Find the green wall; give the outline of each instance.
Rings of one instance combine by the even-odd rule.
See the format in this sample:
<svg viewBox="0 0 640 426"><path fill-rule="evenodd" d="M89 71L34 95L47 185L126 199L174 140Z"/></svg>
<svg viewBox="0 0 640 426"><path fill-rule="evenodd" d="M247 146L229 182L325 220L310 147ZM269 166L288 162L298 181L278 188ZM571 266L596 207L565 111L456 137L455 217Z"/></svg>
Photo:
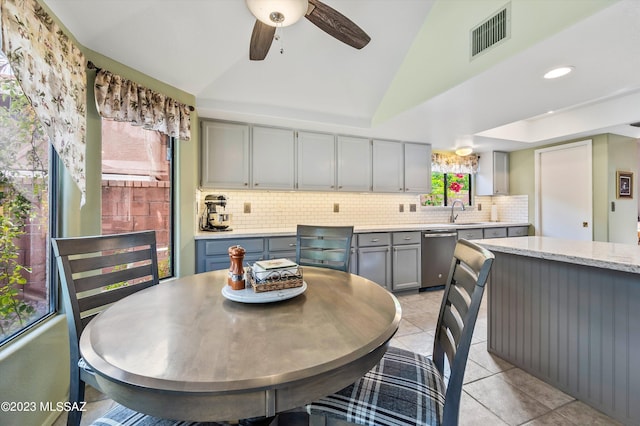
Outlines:
<svg viewBox="0 0 640 426"><path fill-rule="evenodd" d="M0 401L19 401L50 402L64 401L68 398L69 380L69 357L67 324L63 314L59 313L12 342L0 348ZM80 208L80 192L62 165L60 172L59 190L60 200L60 236L73 236L101 234L101 120L96 110L93 89L95 70L87 70L87 122L86 175L87 192L85 205ZM191 141L178 141L176 153L175 246L176 263L174 272L178 277L195 273L195 248L194 239L196 208L194 203L199 171L198 118L195 110L191 115ZM87 59L99 67L113 72L189 105L195 105L195 97L90 50L83 49ZM0 412L0 425L50 425L60 413L36 410L31 412ZM60 25L65 28L48 9L43 5Z"/></svg>
<svg viewBox="0 0 640 426"><path fill-rule="evenodd" d="M623 224L629 222L629 217L636 220L637 206L631 200L628 204L632 204L636 208L630 216L627 208L626 217L623 221L621 210L616 217L617 222L615 234L610 232L610 202L615 200L615 170L621 168L627 170L630 166L629 161L633 162L633 168L629 171L635 171L637 167L635 163L637 158L635 140L630 138L608 134L579 138L510 153L510 193L516 195L528 195L529 201L528 215L531 223L535 221L535 177L534 150L548 147L590 139L592 140L593 178L593 241L610 241L621 242L618 236L635 232L635 226L632 232L623 228ZM623 158L627 159L621 164ZM616 236L613 240L610 236Z"/></svg>

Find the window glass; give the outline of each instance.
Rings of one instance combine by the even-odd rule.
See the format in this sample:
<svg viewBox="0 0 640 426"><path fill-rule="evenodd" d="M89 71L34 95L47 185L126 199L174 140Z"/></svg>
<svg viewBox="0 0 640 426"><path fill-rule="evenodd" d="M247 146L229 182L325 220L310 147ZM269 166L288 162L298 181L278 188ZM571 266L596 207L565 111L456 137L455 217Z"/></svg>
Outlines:
<svg viewBox="0 0 640 426"><path fill-rule="evenodd" d="M425 206L450 206L455 200L459 199L466 205L471 205L471 174L463 173L448 173L432 172L432 190L431 194L426 194L421 196L421 203Z"/></svg>
<svg viewBox="0 0 640 426"><path fill-rule="evenodd" d="M49 248L50 220L50 163L51 153L49 141L34 111L6 62L0 68L0 301L0 344L23 331L36 322L54 311L53 302L55 298L50 281L50 273L47 260ZM0 53L0 62L7 59Z"/></svg>
<svg viewBox="0 0 640 426"><path fill-rule="evenodd" d="M169 137L159 132L150 130L124 122L103 119L102 124L102 234L110 234L149 230L156 230L160 279L173 276L172 235L172 165L169 145L171 141Z"/></svg>

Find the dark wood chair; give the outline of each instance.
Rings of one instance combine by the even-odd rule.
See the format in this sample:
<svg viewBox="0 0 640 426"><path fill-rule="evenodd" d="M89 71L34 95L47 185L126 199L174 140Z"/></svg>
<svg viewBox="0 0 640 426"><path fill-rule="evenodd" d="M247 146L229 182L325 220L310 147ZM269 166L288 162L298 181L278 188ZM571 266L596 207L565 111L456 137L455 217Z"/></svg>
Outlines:
<svg viewBox="0 0 640 426"><path fill-rule="evenodd" d="M85 382L99 390L94 373L82 359L79 352L79 341L81 333L90 320L111 304L126 296L148 287L156 285L159 281L155 230L123 234L70 238L53 238L52 244L61 282L63 304L68 322L70 345L70 401L74 407L85 399ZM67 425L80 425L82 411L73 410L68 413Z"/></svg>
<svg viewBox="0 0 640 426"><path fill-rule="evenodd" d="M494 258L492 253L469 241L459 240L456 246L441 306L437 324L432 358L391 346L379 364L355 383L336 393L314 402L307 406L313 424L353 423L363 425L458 425L458 420L462 386L472 335L485 287Z"/></svg>
<svg viewBox="0 0 640 426"><path fill-rule="evenodd" d="M351 244L353 233L353 226L320 226L298 225L297 230L296 253L296 263L303 266L315 266L333 269L348 272L351 249Z"/></svg>

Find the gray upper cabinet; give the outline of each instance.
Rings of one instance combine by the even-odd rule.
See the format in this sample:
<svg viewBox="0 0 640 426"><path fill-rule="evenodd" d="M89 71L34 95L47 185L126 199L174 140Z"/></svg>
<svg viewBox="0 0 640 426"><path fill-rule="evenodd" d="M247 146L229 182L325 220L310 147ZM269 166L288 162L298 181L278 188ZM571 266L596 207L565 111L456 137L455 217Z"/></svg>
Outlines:
<svg viewBox="0 0 640 426"><path fill-rule="evenodd" d="M403 144L392 141L373 140L373 159L372 163L373 169L373 192L404 192L404 165Z"/></svg>
<svg viewBox="0 0 640 426"><path fill-rule="evenodd" d="M404 145L404 191L418 193L431 193L431 145L426 144L406 143Z"/></svg>
<svg viewBox="0 0 640 426"><path fill-rule="evenodd" d="M340 191L360 191L364 192L371 191L372 187L371 181L372 175L372 168L371 157L372 147L369 139L353 137L337 136L337 189Z"/></svg>
<svg viewBox="0 0 640 426"><path fill-rule="evenodd" d="M505 152L494 151L493 153L480 154L480 159L478 165L478 171L476 175L476 195L509 195L509 154Z"/></svg>
<svg viewBox="0 0 640 426"><path fill-rule="evenodd" d="M335 190L336 168L336 161L335 138L332 134L328 134L305 132L298 132L297 137L297 188L305 190Z"/></svg>
<svg viewBox="0 0 640 426"><path fill-rule="evenodd" d="M295 144L294 131L289 129L274 128L254 126L252 138L252 187L255 189L283 189L287 190L294 189L295 171Z"/></svg>
<svg viewBox="0 0 640 426"><path fill-rule="evenodd" d="M250 152L249 125L203 120L201 124L201 149L202 167L201 186L214 188L248 188L250 172L249 164Z"/></svg>

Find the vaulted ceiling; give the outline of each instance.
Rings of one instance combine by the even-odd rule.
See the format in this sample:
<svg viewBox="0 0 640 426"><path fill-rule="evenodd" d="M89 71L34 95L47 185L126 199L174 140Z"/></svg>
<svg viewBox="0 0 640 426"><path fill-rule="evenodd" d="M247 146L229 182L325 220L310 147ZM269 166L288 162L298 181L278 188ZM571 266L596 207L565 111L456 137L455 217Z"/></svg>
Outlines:
<svg viewBox="0 0 640 426"><path fill-rule="evenodd" d="M457 146L472 145L477 151L521 149L551 142L607 132L640 138L640 129L628 125L640 119L640 0L624 0L323 0L355 22L371 36L372 42L358 51L328 36L306 19L284 29L264 61L249 61L249 41L255 20L242 0L43 0L82 45L150 76L195 95L199 116L340 133L432 143L435 149L452 150ZM511 14L511 37L472 60L469 53L470 30L509 3ZM543 73L559 65L573 65L574 73L556 80L543 80Z"/></svg>

